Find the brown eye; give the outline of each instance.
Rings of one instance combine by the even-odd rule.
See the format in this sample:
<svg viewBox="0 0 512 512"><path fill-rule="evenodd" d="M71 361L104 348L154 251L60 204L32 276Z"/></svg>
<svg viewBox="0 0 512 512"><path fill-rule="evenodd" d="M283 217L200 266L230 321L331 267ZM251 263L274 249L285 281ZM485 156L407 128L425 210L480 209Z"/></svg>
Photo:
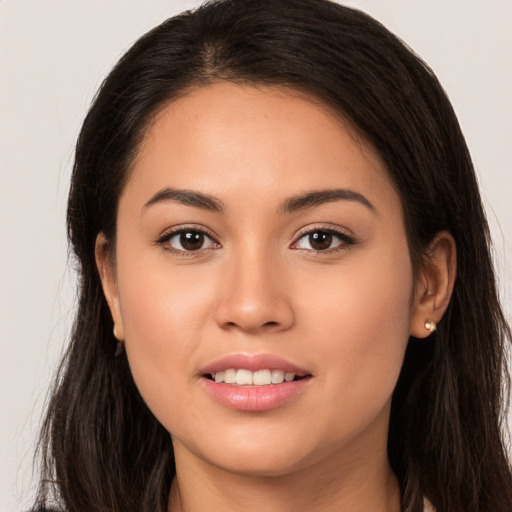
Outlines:
<svg viewBox="0 0 512 512"><path fill-rule="evenodd" d="M202 249L214 247L215 243L210 237L200 231L194 230L185 230L176 232L168 238L168 245L175 249L175 250L185 252L198 251Z"/></svg>
<svg viewBox="0 0 512 512"><path fill-rule="evenodd" d="M202 233L194 232L185 232L181 234L179 239L182 247L186 250L192 251L197 250L201 248L204 242L204 236Z"/></svg>
<svg viewBox="0 0 512 512"><path fill-rule="evenodd" d="M332 230L315 229L300 236L291 248L314 251L322 251L327 252L331 250L340 249L354 244L354 241L352 237L346 234Z"/></svg>
<svg viewBox="0 0 512 512"><path fill-rule="evenodd" d="M312 249L317 250L324 250L330 248L333 238L333 234L323 231L318 231L308 235L309 243Z"/></svg>

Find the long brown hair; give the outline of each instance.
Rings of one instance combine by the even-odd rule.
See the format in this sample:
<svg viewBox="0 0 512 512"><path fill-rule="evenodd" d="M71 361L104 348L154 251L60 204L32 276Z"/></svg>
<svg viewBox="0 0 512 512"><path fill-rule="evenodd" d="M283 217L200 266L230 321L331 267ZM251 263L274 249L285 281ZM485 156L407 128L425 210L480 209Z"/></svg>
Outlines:
<svg viewBox="0 0 512 512"><path fill-rule="evenodd" d="M57 378L40 438L43 472L36 506L49 506L52 502L70 512L164 511L174 471L173 451L169 434L157 421L139 396L125 356L114 357L115 341L94 258L95 238L102 231L112 245L115 238L117 203L144 130L156 110L190 88L221 80L243 83L284 85L311 93L353 123L380 154L401 197L413 267L420 269L424 250L437 232L448 229L457 243L458 273L451 303L435 335L425 342L411 338L393 399L388 447L389 459L401 485L403 511L421 510L422 496L427 496L439 512L510 512L512 508L512 474L501 434L507 377L505 356L511 337L498 300L490 251L489 233L469 153L451 105L432 71L396 37L364 13L324 0L218 0L170 19L143 36L123 57L104 82L86 118L78 140L68 207L68 236L79 267L79 303L71 341Z"/></svg>

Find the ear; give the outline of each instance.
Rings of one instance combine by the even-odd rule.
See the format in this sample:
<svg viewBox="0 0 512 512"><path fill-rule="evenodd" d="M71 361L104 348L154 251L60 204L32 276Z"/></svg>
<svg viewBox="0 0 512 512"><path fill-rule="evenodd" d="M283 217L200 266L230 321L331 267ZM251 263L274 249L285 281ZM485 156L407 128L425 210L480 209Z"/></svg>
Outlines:
<svg viewBox="0 0 512 512"><path fill-rule="evenodd" d="M95 246L95 257L96 263L102 284L103 291L113 319L114 327L114 335L119 340L124 340L124 330L121 313L114 265L108 247L108 243L105 236L102 232L97 235Z"/></svg>
<svg viewBox="0 0 512 512"><path fill-rule="evenodd" d="M421 274L416 285L415 294L411 315L411 321L410 334L415 337L423 339L432 333L425 324L429 322L439 323L450 302L456 276L456 246L452 235L446 231L441 231L433 239L424 255Z"/></svg>

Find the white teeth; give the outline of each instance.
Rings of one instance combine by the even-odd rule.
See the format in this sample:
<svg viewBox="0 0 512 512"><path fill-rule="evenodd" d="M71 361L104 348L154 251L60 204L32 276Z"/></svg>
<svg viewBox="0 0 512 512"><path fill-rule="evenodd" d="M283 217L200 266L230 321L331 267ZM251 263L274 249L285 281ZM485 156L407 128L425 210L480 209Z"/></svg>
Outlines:
<svg viewBox="0 0 512 512"><path fill-rule="evenodd" d="M252 385L253 383L253 374L251 371L243 369L239 369L236 373L236 384L239 385Z"/></svg>
<svg viewBox="0 0 512 512"><path fill-rule="evenodd" d="M269 370L262 370L255 372L253 375L253 384L256 385L267 385L272 383L271 371Z"/></svg>
<svg viewBox="0 0 512 512"><path fill-rule="evenodd" d="M237 385L241 386L246 385L254 385L258 386L274 384L281 384L284 382L290 382L294 380L297 374L293 373L286 373L282 370L275 370L265 369L254 372L244 369L227 369L224 371L219 371L211 374L213 380L217 383L224 383Z"/></svg>
<svg viewBox="0 0 512 512"><path fill-rule="evenodd" d="M227 383L232 384L236 382L236 370L232 369L229 369L224 372L224 382Z"/></svg>
<svg viewBox="0 0 512 512"><path fill-rule="evenodd" d="M281 384L284 380L284 371L282 370L274 370L272 371L271 380L273 384Z"/></svg>

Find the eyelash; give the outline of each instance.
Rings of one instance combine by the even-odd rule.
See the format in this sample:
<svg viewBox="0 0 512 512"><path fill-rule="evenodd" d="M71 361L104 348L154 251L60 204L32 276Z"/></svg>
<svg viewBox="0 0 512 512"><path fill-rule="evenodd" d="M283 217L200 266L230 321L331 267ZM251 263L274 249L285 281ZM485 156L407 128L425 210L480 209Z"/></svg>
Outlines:
<svg viewBox="0 0 512 512"><path fill-rule="evenodd" d="M316 226L305 228L296 235L290 248L309 254L322 255L331 255L346 250L357 243L356 239L342 230L329 226L316 225ZM185 257L197 256L205 251L220 247L219 243L211 233L203 228L198 226L181 226L169 230L162 234L155 242L158 246L162 246L166 250L174 255ZM211 240L215 247L202 248L188 251L174 248L169 244L172 237L185 233L197 233L202 235ZM322 249L307 249L295 247L300 241L315 233L325 233L333 236L337 238L342 242L339 245L332 248Z"/></svg>
<svg viewBox="0 0 512 512"><path fill-rule="evenodd" d="M220 247L220 244L216 240L212 233L205 229L197 226L182 226L170 229L162 234L155 242L158 246L162 246L167 251L177 256L184 257L196 256L205 251L214 248ZM197 250L189 250L191 251L176 249L169 244L172 237L186 233L198 233L210 239L217 247L205 248L201 248Z"/></svg>
<svg viewBox="0 0 512 512"><path fill-rule="evenodd" d="M291 246L294 250L303 251L308 254L321 255L333 255L346 250L357 243L357 241L353 236L349 235L344 231L331 226L319 225L305 228L296 235L295 240ZM315 233L323 233L331 235L339 239L341 243L334 247L322 250L318 249L305 249L293 246L298 244L300 240L301 240Z"/></svg>

